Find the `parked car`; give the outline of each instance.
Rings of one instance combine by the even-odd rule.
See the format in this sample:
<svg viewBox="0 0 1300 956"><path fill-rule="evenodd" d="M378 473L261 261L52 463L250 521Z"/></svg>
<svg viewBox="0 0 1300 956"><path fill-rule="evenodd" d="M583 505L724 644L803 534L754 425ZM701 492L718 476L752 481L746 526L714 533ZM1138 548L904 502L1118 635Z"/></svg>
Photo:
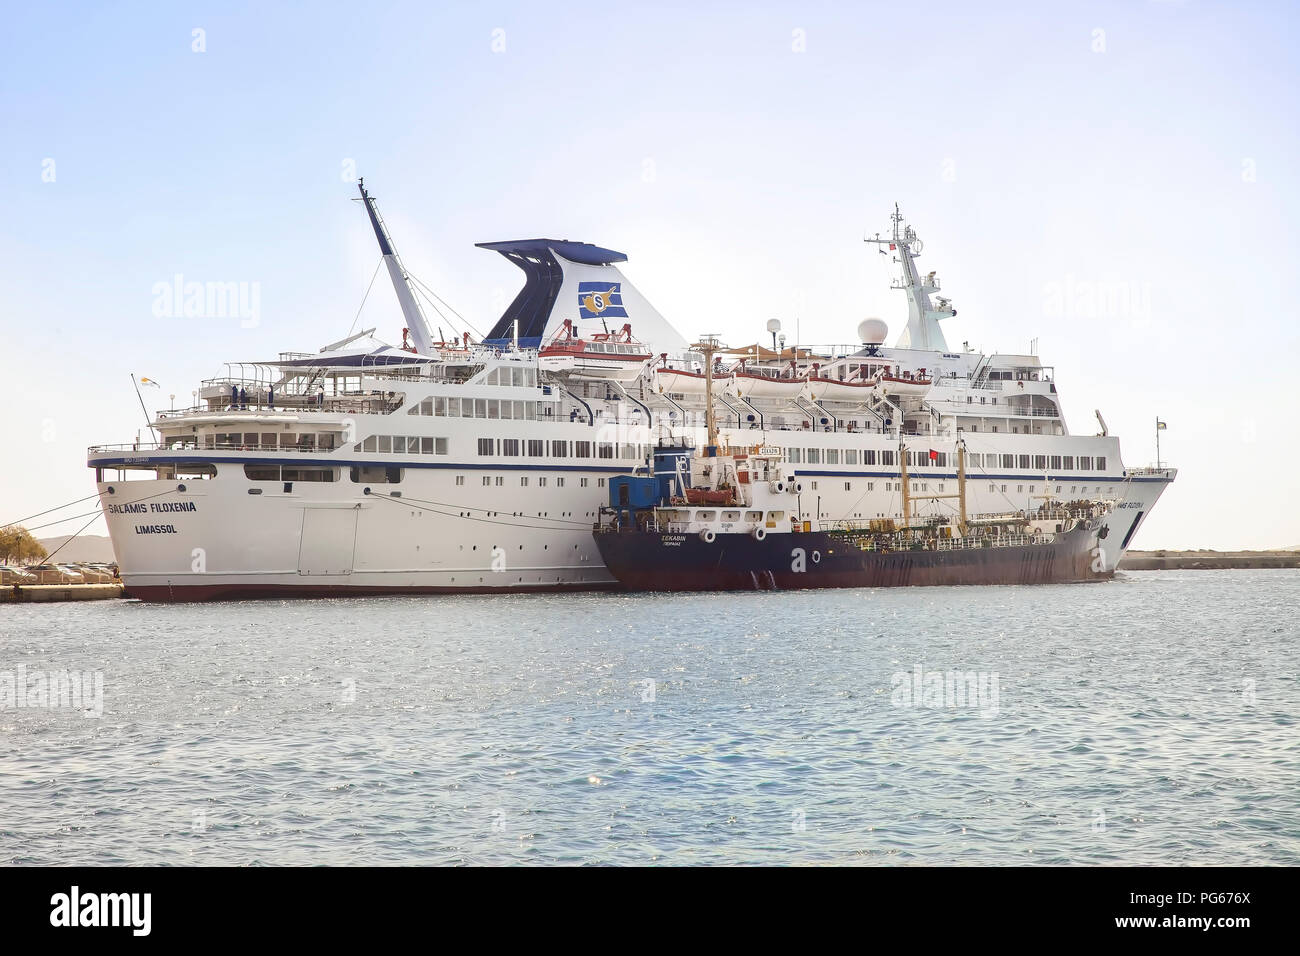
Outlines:
<svg viewBox="0 0 1300 956"><path fill-rule="evenodd" d="M9 566L0 566L0 586L5 586L33 584L37 582L37 577L24 568Z"/></svg>
<svg viewBox="0 0 1300 956"><path fill-rule="evenodd" d="M112 574L96 566L78 563L68 566L82 573L86 583L99 584L112 583L113 579Z"/></svg>
<svg viewBox="0 0 1300 956"><path fill-rule="evenodd" d="M33 566L28 569L38 578L36 583L44 585L71 584L79 584L84 583L84 578L80 573L55 564L42 564Z"/></svg>

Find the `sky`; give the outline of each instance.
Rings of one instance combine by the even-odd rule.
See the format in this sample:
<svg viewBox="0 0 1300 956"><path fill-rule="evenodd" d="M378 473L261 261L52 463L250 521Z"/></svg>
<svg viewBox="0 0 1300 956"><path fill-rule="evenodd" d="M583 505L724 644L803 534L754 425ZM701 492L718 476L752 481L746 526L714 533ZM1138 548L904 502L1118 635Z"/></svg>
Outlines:
<svg viewBox="0 0 1300 956"><path fill-rule="evenodd" d="M1093 434L1099 408L1130 466L1155 461L1155 418L1165 421L1160 457L1181 472L1132 544L1137 548L1270 548L1300 545L1296 370L1300 333L1286 289L1299 255L1298 7L1285 3L710 3L31 4L10 6L0 27L0 334L8 412L0 429L0 524L94 493L86 446L132 440L145 423L130 374L158 380L149 408L191 405L193 390L229 363L316 349L362 327L395 342L403 321L385 274L365 293L380 257L353 183L364 175L408 268L483 332L522 284L517 268L473 243L540 236L593 242L628 254L625 275L686 336L715 332L734 345L766 339L765 322L777 317L805 343L850 343L862 318L877 315L901 332L907 307L863 235L886 231L895 201L926 243L919 267L936 271L959 314L943 324L951 347L1038 353L1054 370L1070 430ZM177 278L238 284L250 298L246 317L187 317L160 293ZM37 530L39 536L74 532L77 521Z"/></svg>

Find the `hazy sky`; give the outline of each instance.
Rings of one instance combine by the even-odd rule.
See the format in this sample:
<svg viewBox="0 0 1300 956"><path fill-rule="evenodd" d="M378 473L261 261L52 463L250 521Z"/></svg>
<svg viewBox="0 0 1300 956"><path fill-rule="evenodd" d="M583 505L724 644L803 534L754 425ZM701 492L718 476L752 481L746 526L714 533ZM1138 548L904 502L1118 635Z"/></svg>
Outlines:
<svg viewBox="0 0 1300 956"><path fill-rule="evenodd" d="M350 179L354 169L373 187L406 265L484 332L522 282L517 269L473 242L542 236L595 242L627 253L626 275L686 336L717 331L732 343L756 341L774 316L808 342L850 342L862 317L880 315L900 332L906 305L862 235L885 230L896 199L927 245L919 266L937 271L959 314L944 324L950 345L1023 352L1033 337L1056 374L1070 428L1091 434L1100 407L1130 466L1154 460L1154 417L1168 421L1161 453L1182 472L1134 542L1135 547L1274 547L1300 544L1295 369L1300 337L1288 292L1298 249L1297 6L1284 3L660 3L610 4L217 4L9 5L0 32L0 331L8 407L0 456L0 523L94 492L86 445L132 440L143 419L128 373L158 379L150 406L188 405L199 380L222 373L222 363L317 348L348 333L379 255ZM260 296L257 320L155 316L155 285L184 281L248 283ZM383 274L360 319L392 342L403 322ZM36 532L69 533L81 522Z"/></svg>

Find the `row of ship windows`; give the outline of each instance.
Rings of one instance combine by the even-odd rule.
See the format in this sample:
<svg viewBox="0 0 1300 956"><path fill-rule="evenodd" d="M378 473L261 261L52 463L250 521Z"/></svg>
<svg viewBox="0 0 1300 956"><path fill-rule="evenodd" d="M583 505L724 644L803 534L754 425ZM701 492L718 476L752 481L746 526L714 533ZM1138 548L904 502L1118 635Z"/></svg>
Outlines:
<svg viewBox="0 0 1300 956"><path fill-rule="evenodd" d="M353 446L355 452L370 452L404 454L419 454L442 455L448 454L448 439L442 437L414 436L398 436L378 435L369 437Z"/></svg>
<svg viewBox="0 0 1300 956"><path fill-rule="evenodd" d="M341 469L330 467L304 467L256 464L244 464L245 477L252 481L279 482L335 482L340 480ZM347 468L350 480L354 483L375 484L397 484L403 481L406 469L400 467L378 466L362 466ZM552 481L555 488L566 487L566 476L521 476L518 483L522 487L529 487L534 479L537 487L548 487ZM480 477L482 486L505 486L505 476L484 475ZM583 488L589 487L590 477L577 477L578 487ZM465 475L456 475L453 483L459 487L465 485ZM598 488L606 487L606 478L600 477L594 479Z"/></svg>
<svg viewBox="0 0 1300 956"><path fill-rule="evenodd" d="M516 400L450 397L426 398L408 409L407 415L416 415L515 420L537 420L537 402ZM545 416L553 415L553 410L547 406Z"/></svg>
<svg viewBox="0 0 1300 956"><path fill-rule="evenodd" d="M641 460L645 457L646 447L638 444L559 440L478 438L477 447L479 456L522 457L544 458L548 456L554 458L584 458Z"/></svg>
<svg viewBox="0 0 1300 956"><path fill-rule="evenodd" d="M1105 470L1107 459L1103 456L1082 456L989 454L969 453L967 457L968 468L991 468L1047 470ZM786 461L793 464L827 464L896 466L898 453L892 450L871 450L843 449L795 448L786 448ZM955 455L943 452L906 452L908 467L955 467Z"/></svg>
<svg viewBox="0 0 1300 956"><path fill-rule="evenodd" d="M501 487L505 485L505 476L494 476L486 475L481 477L481 485L485 487ZM562 476L555 476L553 479L555 488L565 487L566 478ZM536 481L536 487L547 487L549 478L545 476L537 476ZM578 487L585 488L589 486L590 479L586 477L578 477ZM519 480L520 487L528 487L530 483L530 476L521 476ZM601 477L595 479L596 483L595 487L606 487L606 479ZM456 476L455 484L462 487L465 483L464 476Z"/></svg>
<svg viewBox="0 0 1300 956"><path fill-rule="evenodd" d="M300 467L254 464L245 464L244 471L248 480L274 482L333 482L339 480L339 469L327 467ZM398 467L367 466L348 468L349 478L354 483L377 484L395 484L403 481L405 469ZM566 476L519 476L519 487L529 487L535 477L536 487L545 488L552 480L556 488L566 487ZM479 480L483 487L505 487L506 476L482 475ZM883 488L887 492L898 492L902 490L902 481L886 481ZM1017 484L1016 493L1035 494L1036 485ZM1008 484L989 484L989 493L1008 493ZM912 482L912 493L928 492L928 482ZM1051 484L1042 486L1045 493L1062 494L1065 486L1058 484L1053 491ZM1068 494L1087 493L1087 486L1071 485ZM578 477L578 487L589 487L590 477ZM456 475L454 482L457 487L465 486L465 475ZM602 488L606 486L605 477L597 477L595 487ZM819 491L819 481L811 480L810 491ZM853 482L844 481L844 491L853 491ZM874 481L867 481L866 492L874 491ZM936 489L940 493L945 492L945 483L939 482ZM1114 486L1106 487L1106 494L1113 494ZM1101 494L1101 486L1095 486L1094 491Z"/></svg>
<svg viewBox="0 0 1300 956"><path fill-rule="evenodd" d="M1105 456L1018 455L990 454L968 454L970 467L1031 469L1037 471L1057 471L1061 470L1102 471L1106 470L1107 460Z"/></svg>
<svg viewBox="0 0 1300 956"><path fill-rule="evenodd" d="M291 449L298 451L333 450L341 437L341 433L331 432L309 433L269 432L265 433L215 433L202 436L204 448L214 449L262 450Z"/></svg>

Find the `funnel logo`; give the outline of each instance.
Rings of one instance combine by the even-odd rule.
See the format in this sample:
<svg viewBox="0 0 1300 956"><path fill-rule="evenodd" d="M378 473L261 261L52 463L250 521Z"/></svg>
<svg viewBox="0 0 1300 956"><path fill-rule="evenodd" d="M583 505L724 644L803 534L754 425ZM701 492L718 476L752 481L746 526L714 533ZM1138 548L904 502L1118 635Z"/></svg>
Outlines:
<svg viewBox="0 0 1300 956"><path fill-rule="evenodd" d="M627 318L627 313L623 305L621 294L621 283L580 282L578 290L580 318Z"/></svg>

